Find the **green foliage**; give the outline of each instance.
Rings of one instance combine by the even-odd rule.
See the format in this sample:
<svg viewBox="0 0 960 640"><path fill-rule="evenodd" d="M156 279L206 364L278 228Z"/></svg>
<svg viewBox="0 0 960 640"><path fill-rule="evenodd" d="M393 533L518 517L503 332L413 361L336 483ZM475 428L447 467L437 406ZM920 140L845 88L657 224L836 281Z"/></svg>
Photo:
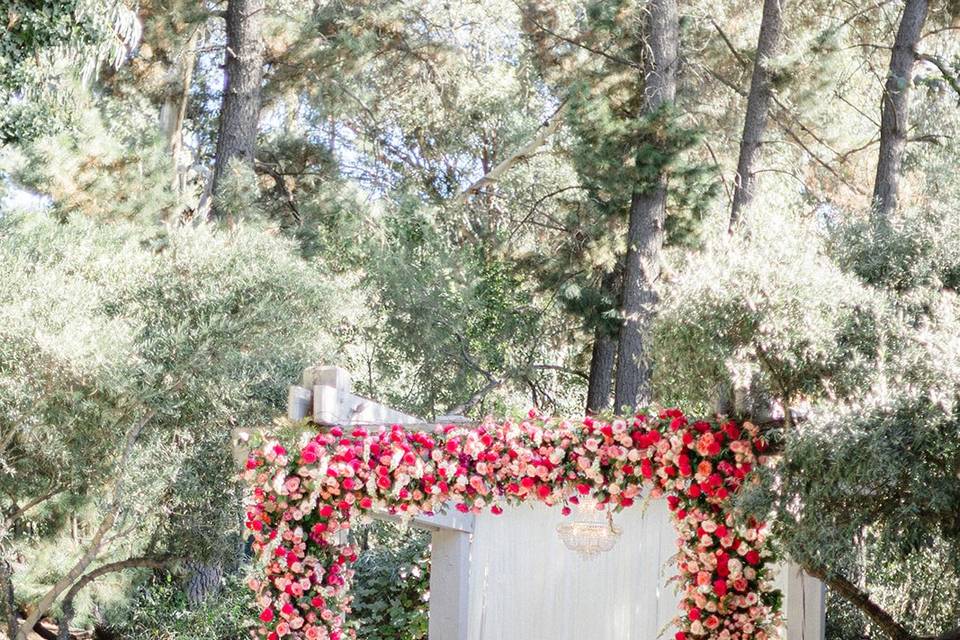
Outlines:
<svg viewBox="0 0 960 640"><path fill-rule="evenodd" d="M10 171L21 186L47 195L52 199L54 212L61 218L80 215L99 220L136 219L148 223L159 222L177 214L181 197L173 188L173 166L164 142L150 119L153 115L149 104L142 100L105 100L74 112L75 121L72 126L54 135L42 135L10 156Z"/></svg>
<svg viewBox="0 0 960 640"><path fill-rule="evenodd" d="M264 18L267 56L256 170L227 185L236 231L180 226L192 217L214 154L222 82L224 25L205 2L140 0L135 13L116 0L0 2L0 124L4 178L43 197L54 217L0 215L0 429L15 436L0 485L21 500L63 487L14 531L18 593L28 601L68 567L105 507L121 437L137 417L156 410L134 453L123 520L139 524L124 551L173 551L213 557L236 550L236 496L225 446L230 427L265 422L282 407L284 390L305 363L330 362L351 368L362 393L429 418L478 395L472 415L530 407L573 413L580 408L593 329L619 330L617 283L602 285L622 260L630 196L664 166L670 174L667 265L660 283L664 301L654 335L658 400L709 413L732 388L748 392L748 411L785 400L810 412L787 441L785 495L823 505L850 537L861 524L856 544L796 524L796 534L829 543L841 569L864 580L892 611L932 622L948 620L947 606L923 590L929 584L955 585L948 550L953 535L932 515L905 549L892 544L895 520L939 512L924 483L950 481L921 466L954 419L944 410L956 393L958 247L956 163L960 128L953 91L931 65L916 65L901 217L880 224L866 216L875 160L876 113L883 85L861 69L884 69L896 20L893 4L866 10L819 1L787 7L784 48L774 61L776 99L758 160L756 212L742 236L720 241L735 164L761 3L693 1L682 6L680 79L676 104L653 116L641 118L644 5L622 0L339 0L317 3L269 0ZM230 636L232 609L186 612L174 586L154 581L139 597L142 625L176 629L170 637ZM850 495L849 482L904 482L903 510L870 515ZM463 189L528 143L561 103L566 117L546 143L473 195ZM181 87L180 64L196 59L177 158L157 123ZM945 8L932 6L923 50L954 62L956 47ZM141 573L96 583L82 599L82 614L118 603ZM807 458L831 481L816 496L801 482ZM406 543L393 538L369 551L395 568ZM884 433L891 449L875 453L869 432ZM852 513L826 503L831 486ZM845 630L864 629L862 618L848 616ZM369 567L383 589L392 575ZM831 222L825 230L806 220L813 214ZM917 441L900 432L917 420Z"/></svg>
<svg viewBox="0 0 960 640"><path fill-rule="evenodd" d="M885 338L885 297L861 285L856 279L823 259L817 238L799 224L771 215L732 241L721 240L693 259L672 285L655 326L656 386L663 402L695 403L704 411L712 411L719 391L748 381L786 401L851 395L869 388Z"/></svg>
<svg viewBox="0 0 960 640"><path fill-rule="evenodd" d="M324 361L333 348L336 288L300 258L292 244L249 227L219 232L210 227L145 227L118 221L106 226L80 218L60 224L45 214L4 216L0 238L0 265L10 279L0 296L0 428L4 444L0 482L4 495L20 504L54 490L58 497L26 515L33 524L15 529L12 542L25 558L33 558L42 539L57 540L69 535L68 515L83 509L79 528L91 532L112 500L120 499L120 519L115 526L124 544L107 547L105 560L123 553L167 554L196 558L232 558L237 542L239 503L230 448L230 429L267 423L283 406L286 386L308 364ZM143 422L128 459L122 457L126 439ZM38 576L39 585L17 584L29 594L58 576ZM124 482L124 493L116 498L111 490L118 478Z"/></svg>
<svg viewBox="0 0 960 640"><path fill-rule="evenodd" d="M898 555L893 561L886 551L874 546L872 537L864 537L860 543L861 563L850 562L845 565L870 586L872 595L899 620L913 620L919 632L933 634L956 625L960 617L960 610L955 599L942 594L960 593L960 574L957 570L956 548L949 548L943 540L933 541L931 546L919 549L905 558ZM857 609L831 591L827 591L826 637L832 640L851 640L865 638L881 638L885 635Z"/></svg>
<svg viewBox="0 0 960 640"><path fill-rule="evenodd" d="M841 265L854 273L866 283L895 292L899 306L918 312L929 310L944 289L955 291L960 287L960 224L954 211L941 207L932 206L928 208L903 210L895 219L882 221L875 218L851 219L839 225L832 237L832 249Z"/></svg>
<svg viewBox="0 0 960 640"><path fill-rule="evenodd" d="M19 2L15 0L3 0L0 4L0 15L4 16L5 27L0 40L0 144L27 140L61 126L69 121L71 106L77 97L61 91L73 81L87 82L102 64L109 63L116 67L139 38L140 26L133 11L120 0L84 0Z"/></svg>
<svg viewBox="0 0 960 640"><path fill-rule="evenodd" d="M250 610L250 592L241 574L233 574L227 578L222 590L215 598L208 599L196 607L189 607L181 581L171 574L162 574L151 578L137 588L131 597L120 605L108 610L103 626L111 633L128 640L241 640L248 637L247 620Z"/></svg>
<svg viewBox="0 0 960 640"><path fill-rule="evenodd" d="M430 532L381 522L374 522L355 534L360 538L361 545L352 592L353 597L351 620L356 626L358 638L362 640L423 640L427 638L429 603Z"/></svg>

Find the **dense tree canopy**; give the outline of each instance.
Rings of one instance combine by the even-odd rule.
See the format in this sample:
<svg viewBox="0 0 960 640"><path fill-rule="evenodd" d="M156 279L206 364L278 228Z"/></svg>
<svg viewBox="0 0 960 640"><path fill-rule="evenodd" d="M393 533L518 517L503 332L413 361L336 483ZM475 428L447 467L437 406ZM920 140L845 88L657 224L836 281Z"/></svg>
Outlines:
<svg viewBox="0 0 960 640"><path fill-rule="evenodd" d="M0 2L0 267L5 285L0 293L0 548L6 628L71 609L77 584L77 622L135 629L138 621L175 619L130 608L131 601L181 606L160 574L141 580L120 568L189 571L196 562L236 565L239 528L227 441L231 427L265 423L281 411L286 387L307 363L336 363L354 372L361 392L424 418L454 412L476 417L530 408L567 413L675 403L690 412L735 414L762 423L779 456L745 505L773 519L784 552L831 587L830 637L957 635L960 624L960 471L956 291L960 276L960 37L960 5L950 0L843 2L616 0L280 0L168 1L80 0L73 2ZM422 552L385 534L369 553L416 563ZM421 622L363 604L372 626ZM374 582L393 572L360 562ZM113 577L83 577L124 560Z"/></svg>

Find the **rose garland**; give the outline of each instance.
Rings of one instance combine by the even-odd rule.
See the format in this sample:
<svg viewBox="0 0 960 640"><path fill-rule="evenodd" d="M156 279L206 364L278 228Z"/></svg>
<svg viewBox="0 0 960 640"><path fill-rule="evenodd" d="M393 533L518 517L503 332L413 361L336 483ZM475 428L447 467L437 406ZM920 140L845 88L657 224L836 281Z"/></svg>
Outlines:
<svg viewBox="0 0 960 640"><path fill-rule="evenodd" d="M342 534L359 515L374 510L409 516L439 511L446 503L463 512L502 511L502 505L534 500L561 506L565 516L581 496L592 494L600 504L616 510L633 505L647 483L655 496L665 495L678 533L677 564L682 593L676 640L767 640L780 622L779 595L772 587L765 524L733 517L729 500L750 474L766 446L751 423L689 421L676 408L654 416L640 414L631 419L565 421L530 415L529 420L496 422L489 419L478 427L448 425L433 432L407 431L398 425L371 433L362 428L335 428L311 435L296 452L290 452L276 439L267 439L248 459L244 478L252 487L246 522L265 573L251 580L259 617L253 636L267 640L345 640L356 636L346 622L350 602L349 585L356 553Z"/></svg>

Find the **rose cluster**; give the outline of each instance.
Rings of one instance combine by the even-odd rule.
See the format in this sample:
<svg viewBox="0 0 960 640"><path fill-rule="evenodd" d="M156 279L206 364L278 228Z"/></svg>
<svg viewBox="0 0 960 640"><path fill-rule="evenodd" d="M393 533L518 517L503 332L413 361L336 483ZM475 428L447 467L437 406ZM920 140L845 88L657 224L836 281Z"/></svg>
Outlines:
<svg viewBox="0 0 960 640"><path fill-rule="evenodd" d="M631 507L647 485L654 496L665 496L678 532L678 566L682 596L676 640L767 640L780 622L778 594L772 589L765 524L733 514L731 497L748 479L766 446L751 423L690 421L677 409L654 415L639 414L627 419L585 418L574 422L532 415L527 420L487 421L477 426L439 425L434 432L406 430L399 425L375 430L337 427L305 435L296 450L289 450L276 439L268 438L249 456L244 477L251 487L246 520L263 573L252 581L259 619L253 634L265 640L345 640L355 635L347 622L352 561L357 557L344 535L351 522L366 512L377 511L406 516L434 513L449 507L465 512L502 512L502 505L534 500L561 507L565 515L581 496L590 495L608 509Z"/></svg>

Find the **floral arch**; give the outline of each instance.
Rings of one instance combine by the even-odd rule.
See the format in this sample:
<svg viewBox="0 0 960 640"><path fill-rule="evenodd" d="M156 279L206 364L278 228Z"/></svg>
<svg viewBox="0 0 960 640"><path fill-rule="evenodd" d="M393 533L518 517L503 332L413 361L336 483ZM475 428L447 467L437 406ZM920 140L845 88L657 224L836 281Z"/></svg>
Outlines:
<svg viewBox="0 0 960 640"><path fill-rule="evenodd" d="M434 432L410 431L396 425L373 432L363 428L334 428L306 435L297 451L288 451L277 439L268 437L248 458L244 478L252 487L246 520L264 575L250 580L259 613L254 635L265 640L345 640L356 635L349 626L351 564L357 556L341 534L364 512L377 511L407 516L434 513L448 504L463 512L503 512L502 505L533 500L562 507L565 516L582 495L591 495L601 504L616 510L632 506L647 485L654 496L665 496L678 534L677 566L681 592L676 640L763 640L775 636L780 620L780 596L772 587L772 559L764 523L734 517L730 501L758 463L766 445L751 423L690 421L677 409L654 415L639 414L630 419L566 421L531 414L527 420L497 422L489 419L477 426L439 425Z"/></svg>

